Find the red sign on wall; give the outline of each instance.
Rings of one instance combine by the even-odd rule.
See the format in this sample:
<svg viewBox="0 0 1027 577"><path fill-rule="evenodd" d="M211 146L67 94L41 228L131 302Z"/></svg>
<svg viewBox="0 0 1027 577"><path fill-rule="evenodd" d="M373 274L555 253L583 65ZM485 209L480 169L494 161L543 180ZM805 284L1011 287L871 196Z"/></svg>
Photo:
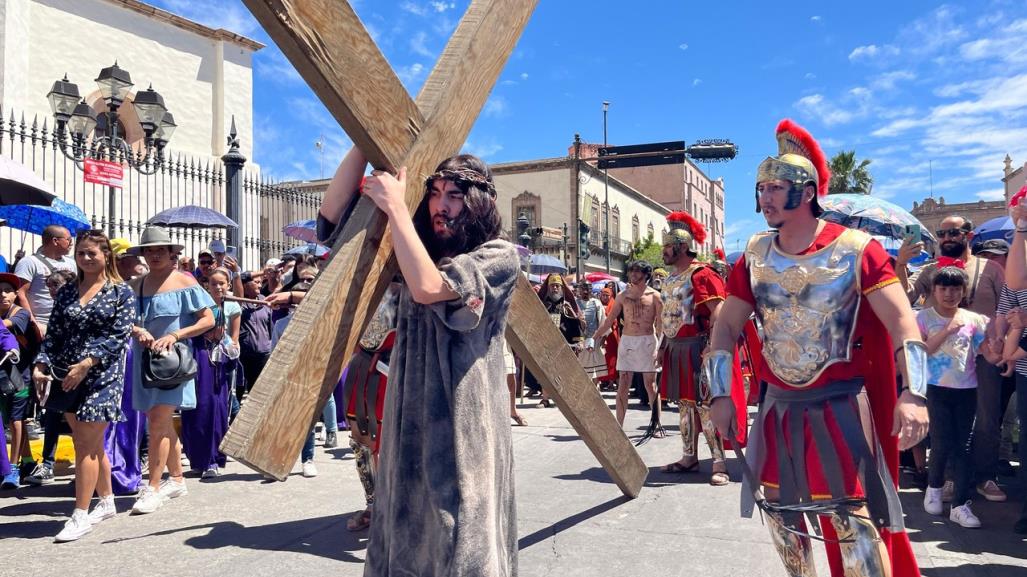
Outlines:
<svg viewBox="0 0 1027 577"><path fill-rule="evenodd" d="M121 164L114 162L102 160L86 158L83 166L85 182L115 187L122 188L123 176L123 168Z"/></svg>

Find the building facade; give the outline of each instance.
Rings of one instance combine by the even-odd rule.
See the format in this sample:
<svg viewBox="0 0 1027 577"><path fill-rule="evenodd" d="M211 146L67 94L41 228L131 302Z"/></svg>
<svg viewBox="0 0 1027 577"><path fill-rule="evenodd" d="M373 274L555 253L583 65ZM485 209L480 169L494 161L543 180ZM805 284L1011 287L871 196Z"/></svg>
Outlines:
<svg viewBox="0 0 1027 577"><path fill-rule="evenodd" d="M542 232L531 240L533 252L552 255L562 260L568 267L583 272L605 272L607 268L603 244L607 215L609 219L610 274L621 276L632 244L644 239L651 233L659 243L669 209L638 190L611 175L607 183L602 171L585 162L578 163L572 158L565 157L527 161L492 164L491 168L497 192L497 201L510 240L517 241L517 218L524 213L530 228L542 228ZM578 220L589 226L589 257L581 258L579 254Z"/></svg>
<svg viewBox="0 0 1027 577"><path fill-rule="evenodd" d="M931 232L940 228L940 222L949 216L956 215L969 219L977 226L991 219L1008 215L1007 207L1009 199L1027 183L1027 162L1013 170L1012 159L1007 155L1004 160L1004 167L1002 180L1004 191L1004 199L996 201L981 201L967 203L947 204L943 196L938 199L928 198L920 202L914 202L911 213L923 223Z"/></svg>
<svg viewBox="0 0 1027 577"><path fill-rule="evenodd" d="M724 248L725 236L725 193L723 179L710 179L694 162L686 158L682 164L676 164L610 169L609 174L672 211L685 210L703 224L707 231L707 239L699 252L711 253L714 248ZM579 153L582 158L596 158L600 144L583 143ZM569 157L574 155L574 149L572 145L568 150Z"/></svg>

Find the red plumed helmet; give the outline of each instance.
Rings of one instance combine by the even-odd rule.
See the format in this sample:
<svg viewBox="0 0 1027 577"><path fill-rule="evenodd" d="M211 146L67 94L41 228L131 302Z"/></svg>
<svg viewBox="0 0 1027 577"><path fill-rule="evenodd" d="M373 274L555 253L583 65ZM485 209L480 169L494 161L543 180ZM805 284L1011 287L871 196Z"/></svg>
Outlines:
<svg viewBox="0 0 1027 577"><path fill-rule="evenodd" d="M724 250L721 248L715 248L713 252L714 256L719 260L724 261L726 260L726 256Z"/></svg>
<svg viewBox="0 0 1027 577"><path fill-rule="evenodd" d="M828 193L831 174L825 155L819 144L808 131L790 119L783 119L777 127L776 132L779 148L779 156L786 154L796 154L804 157L810 161L817 173L818 179L817 185L818 191L818 196L823 196Z"/></svg>
<svg viewBox="0 0 1027 577"><path fill-rule="evenodd" d="M694 241L698 244L703 244L706 238L706 231L702 224L685 211L677 211L669 214L666 218L672 232L676 229L687 229Z"/></svg>

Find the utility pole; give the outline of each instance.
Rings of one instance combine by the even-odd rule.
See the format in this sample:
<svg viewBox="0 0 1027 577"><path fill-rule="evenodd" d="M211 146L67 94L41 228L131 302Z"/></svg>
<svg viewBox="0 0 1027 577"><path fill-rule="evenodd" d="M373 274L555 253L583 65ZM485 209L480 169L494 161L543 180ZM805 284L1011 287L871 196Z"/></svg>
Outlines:
<svg viewBox="0 0 1027 577"><path fill-rule="evenodd" d="M603 247L605 258L605 265L606 273L609 274L611 269L611 260L609 230L609 215L610 209L609 205L608 184L608 169L604 168L604 224ZM603 145L605 149L608 145L607 140L607 121L609 102L603 100Z"/></svg>
<svg viewBox="0 0 1027 577"><path fill-rule="evenodd" d="M580 215L579 211L580 205L580 151L581 143L580 134L575 133L574 138L574 165L573 170L574 188L573 193L572 212L575 222L574 226L576 231L580 220ZM583 273L581 254L580 238L576 244L575 267L579 278Z"/></svg>

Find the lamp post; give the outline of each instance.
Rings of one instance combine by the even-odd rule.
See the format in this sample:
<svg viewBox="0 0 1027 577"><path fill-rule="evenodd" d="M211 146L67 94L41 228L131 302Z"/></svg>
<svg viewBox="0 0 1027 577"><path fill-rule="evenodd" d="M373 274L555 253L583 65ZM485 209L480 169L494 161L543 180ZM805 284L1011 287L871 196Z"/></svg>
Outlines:
<svg viewBox="0 0 1027 577"><path fill-rule="evenodd" d="M609 207L608 184L608 169L604 168L604 205L605 209L604 216L604 224L603 247L605 258L605 263L606 273L609 274L611 269L611 261L609 231ZM604 100L602 105L603 115L603 147L607 148L607 121L609 102Z"/></svg>
<svg viewBox="0 0 1027 577"><path fill-rule="evenodd" d="M107 111L102 113L105 126L98 130L98 115L80 96L77 85L69 81L67 76L55 82L47 96L54 116L56 141L61 152L81 168L86 157L124 163L143 174L152 175L160 169L164 161L163 152L177 125L172 114L167 110L162 96L150 87L146 90L138 92L133 100L133 107L145 137L143 151L134 151L118 130L118 111L133 86L130 75L115 62L112 66L102 69L95 81L107 106ZM108 189L108 212L107 223L109 234L114 237L114 219L116 198L114 185ZM92 135L90 146L85 144Z"/></svg>

